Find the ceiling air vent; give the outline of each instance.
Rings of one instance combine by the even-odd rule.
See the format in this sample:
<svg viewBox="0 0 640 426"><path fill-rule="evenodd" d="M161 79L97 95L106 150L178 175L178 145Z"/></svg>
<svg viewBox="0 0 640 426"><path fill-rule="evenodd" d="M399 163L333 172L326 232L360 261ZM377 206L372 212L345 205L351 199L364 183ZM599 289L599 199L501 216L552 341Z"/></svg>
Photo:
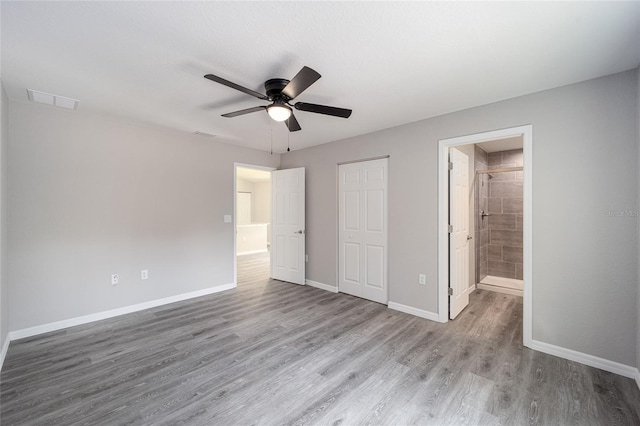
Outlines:
<svg viewBox="0 0 640 426"><path fill-rule="evenodd" d="M31 89L27 89L28 96L29 100L35 102L63 108L67 109L74 110L78 109L79 101L75 99L60 96L37 91Z"/></svg>

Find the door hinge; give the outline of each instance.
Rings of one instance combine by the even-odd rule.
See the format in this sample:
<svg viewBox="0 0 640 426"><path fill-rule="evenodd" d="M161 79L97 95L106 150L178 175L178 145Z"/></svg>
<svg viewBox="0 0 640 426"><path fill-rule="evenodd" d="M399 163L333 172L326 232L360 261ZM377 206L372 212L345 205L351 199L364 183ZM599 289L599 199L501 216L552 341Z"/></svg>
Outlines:
<svg viewBox="0 0 640 426"><path fill-rule="evenodd" d="M453 233L454 229L453 230L453 225L448 225L448 233Z"/></svg>
<svg viewBox="0 0 640 426"><path fill-rule="evenodd" d="M448 162L448 168L449 170L453 170L453 164L452 162Z"/></svg>
<svg viewBox="0 0 640 426"><path fill-rule="evenodd" d="M448 290L448 294L449 296L453 296L453 288L449 287Z"/></svg>

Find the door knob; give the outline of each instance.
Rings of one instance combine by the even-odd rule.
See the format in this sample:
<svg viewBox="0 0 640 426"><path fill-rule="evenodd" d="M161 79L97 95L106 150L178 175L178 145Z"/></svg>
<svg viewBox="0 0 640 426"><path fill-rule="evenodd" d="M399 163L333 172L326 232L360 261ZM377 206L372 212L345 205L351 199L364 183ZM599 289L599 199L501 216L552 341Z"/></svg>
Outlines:
<svg viewBox="0 0 640 426"><path fill-rule="evenodd" d="M467 241L472 239L473 237L470 235L467 236Z"/></svg>
<svg viewBox="0 0 640 426"><path fill-rule="evenodd" d="M303 234L306 232L303 230L299 230L294 233Z"/></svg>

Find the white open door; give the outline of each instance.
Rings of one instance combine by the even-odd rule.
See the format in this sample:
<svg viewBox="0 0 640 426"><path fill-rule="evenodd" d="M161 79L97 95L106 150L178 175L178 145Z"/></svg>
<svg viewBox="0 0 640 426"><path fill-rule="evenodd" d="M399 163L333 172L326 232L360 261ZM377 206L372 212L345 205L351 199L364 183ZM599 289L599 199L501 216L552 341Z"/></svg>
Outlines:
<svg viewBox="0 0 640 426"><path fill-rule="evenodd" d="M387 268L387 198L388 158L375 160L339 165L339 291L385 304L388 302Z"/></svg>
<svg viewBox="0 0 640 426"><path fill-rule="evenodd" d="M450 291L449 301L450 305L450 319L454 319L469 303L469 283L470 241L471 237L469 226L469 161L468 156L453 146L450 150L450 160L452 167L449 173L449 195L450 205L449 209L450 221L449 247Z"/></svg>
<svg viewBox="0 0 640 426"><path fill-rule="evenodd" d="M294 169L272 171L272 227L271 250L271 277L275 279L303 285L305 284L305 168L296 168Z"/></svg>

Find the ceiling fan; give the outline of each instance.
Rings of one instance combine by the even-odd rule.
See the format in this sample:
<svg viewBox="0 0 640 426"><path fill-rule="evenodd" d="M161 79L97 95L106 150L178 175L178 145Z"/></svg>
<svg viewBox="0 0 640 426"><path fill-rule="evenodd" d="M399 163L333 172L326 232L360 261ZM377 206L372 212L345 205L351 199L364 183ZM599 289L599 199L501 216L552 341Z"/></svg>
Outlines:
<svg viewBox="0 0 640 426"><path fill-rule="evenodd" d="M263 100L270 101L270 105L249 108L224 114L221 116L231 118L250 113L266 110L270 117L276 121L281 121L285 123L290 132L302 130L293 113L292 107L298 110L345 118L351 115L353 110L303 102L289 103L319 79L321 75L311 68L305 66L290 80L276 78L267 80L264 84L266 95L260 93L244 87L212 74L206 74L205 78Z"/></svg>

